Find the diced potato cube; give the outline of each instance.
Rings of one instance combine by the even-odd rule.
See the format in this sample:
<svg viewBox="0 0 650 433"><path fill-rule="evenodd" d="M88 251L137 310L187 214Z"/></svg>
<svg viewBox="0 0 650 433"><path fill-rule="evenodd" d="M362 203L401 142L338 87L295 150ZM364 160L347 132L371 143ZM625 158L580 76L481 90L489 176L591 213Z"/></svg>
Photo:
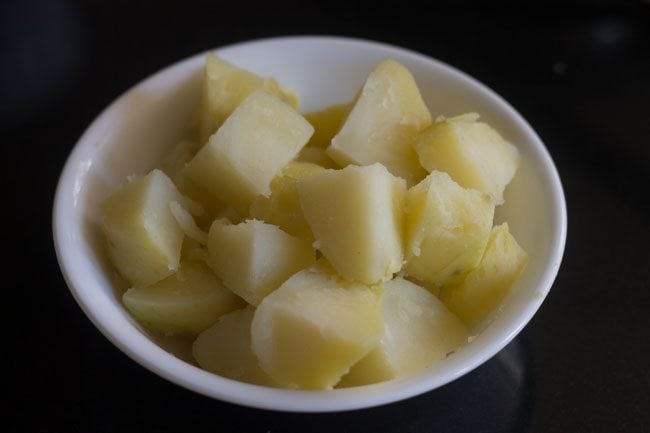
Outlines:
<svg viewBox="0 0 650 433"><path fill-rule="evenodd" d="M330 106L322 110L306 114L305 117L309 122L314 127L315 131L309 142L307 143L307 147L315 147L325 149L330 145L332 139L339 131L350 111L353 104L343 104Z"/></svg>
<svg viewBox="0 0 650 433"><path fill-rule="evenodd" d="M320 256L314 263L307 268L308 269L313 272L324 273L335 275L338 273L336 271L326 258Z"/></svg>
<svg viewBox="0 0 650 433"><path fill-rule="evenodd" d="M304 216L298 193L298 181L303 178L322 171L322 167L311 163L291 161L271 183L271 193L270 197L259 196L255 199L250 208L250 216L278 226L284 231L293 235L313 242L313 234Z"/></svg>
<svg viewBox="0 0 650 433"><path fill-rule="evenodd" d="M368 165L378 162L383 164L391 173L404 179L411 185L424 178L426 172L420 165L417 154L412 147L418 132L431 124L431 116L423 101L413 76L405 67L392 60L383 60L369 76L354 106L341 129L333 139L327 151L330 157L342 167L349 164Z"/></svg>
<svg viewBox="0 0 650 433"><path fill-rule="evenodd" d="M494 213L494 204L488 195L472 189L466 189L458 185L445 173L434 171L417 185L408 190L406 197L406 273L419 280L439 286L453 285L462 281L466 274L478 265L486 245L492 225Z"/></svg>
<svg viewBox="0 0 650 433"><path fill-rule="evenodd" d="M223 220L216 220L211 226L208 240L209 264L228 288L251 304L257 306L263 298L276 289L293 274L313 263L315 259L315 254L311 246L307 241L296 238L284 232L277 227L257 220L249 220L234 226Z"/></svg>
<svg viewBox="0 0 650 433"><path fill-rule="evenodd" d="M178 179L180 178L181 174L185 167L197 153L200 146L196 143L191 141L183 140L176 145L165 158L159 168L178 186Z"/></svg>
<svg viewBox="0 0 650 433"><path fill-rule="evenodd" d="M123 301L128 310L141 322L150 329L161 331L170 334L182 332L188 332L199 333L214 324L221 315L245 306L244 301L225 288L208 268L198 263L183 263L176 273L150 286L130 288L123 296Z"/></svg>
<svg viewBox="0 0 650 433"><path fill-rule="evenodd" d="M503 139L499 133L488 125L478 121L478 115L471 113L453 118L437 120L433 125L421 132L414 146L423 167L429 171L437 170L447 172L451 178L465 188L473 188L491 195L496 205L502 204L504 189L514 176L519 165L519 156L517 148Z"/></svg>
<svg viewBox="0 0 650 433"><path fill-rule="evenodd" d="M135 286L142 287L152 284L174 273L178 268L182 243L184 235L169 208L169 202L187 200L180 194L170 179L161 170L154 170L147 175L124 185L111 194L104 203L104 215L103 228L107 241L109 258L122 276Z"/></svg>
<svg viewBox="0 0 650 433"><path fill-rule="evenodd" d="M384 333L378 345L344 377L338 387L357 386L385 381L411 374L432 366L460 347L467 343L469 334L464 324L446 308L444 304L425 289L402 278L398 277L386 283L383 302Z"/></svg>
<svg viewBox="0 0 650 433"><path fill-rule="evenodd" d="M205 73L199 117L199 128L200 142L204 143L247 96L257 90L262 90L279 97L294 108L299 107L298 99L294 93L279 86L273 78L263 78L246 70L237 67L209 52L206 58Z"/></svg>
<svg viewBox="0 0 650 433"><path fill-rule="evenodd" d="M258 361L251 349L251 326L255 311L251 305L243 309L234 311L228 314L221 316L215 324L200 334L192 345L192 353L197 362L203 369L225 377L244 382L267 386L278 386L259 366Z"/></svg>
<svg viewBox="0 0 650 433"><path fill-rule="evenodd" d="M264 299L256 311L252 325L252 350L256 355L263 370L281 385L289 388L312 389L331 389L350 368L372 350L382 336L383 324L381 309L381 287L372 288L358 283L351 283L330 274L308 270L303 270L292 277L278 289Z"/></svg>
<svg viewBox="0 0 650 433"><path fill-rule="evenodd" d="M202 227L206 228L218 215L222 214L227 207L218 200L214 195L209 193L203 188L199 186L189 178L184 170L174 181L179 191L185 196L195 202L200 203L204 210L203 214L196 216L196 222Z"/></svg>
<svg viewBox="0 0 650 433"><path fill-rule="evenodd" d="M181 193L195 202L200 203L204 210L201 215L195 216L198 224L203 225L211 223L219 213L223 211L224 207L215 197L199 187L186 176L185 171L186 165L191 161L198 151L200 146L195 142L183 140L179 142L164 159L161 165L161 169L173 182Z"/></svg>
<svg viewBox="0 0 650 433"><path fill-rule="evenodd" d="M331 168L336 169L340 167L328 156L324 148L317 147L305 146L298 155L297 160L303 162L307 162L315 164L320 166L324 168Z"/></svg>
<svg viewBox="0 0 650 433"><path fill-rule="evenodd" d="M303 211L315 237L317 247L329 261L339 274L347 278L369 284L391 279L393 274L401 269L403 261L403 219L402 208L405 190L405 180L393 176L380 164L361 167L349 166L340 170L328 170L300 179L298 188Z"/></svg>
<svg viewBox="0 0 650 433"><path fill-rule="evenodd" d="M245 99L193 159L186 168L187 175L200 186L212 193L222 202L234 208L245 215L253 199L259 195L267 196L271 193L270 183L283 167L298 154L313 132L313 127L299 114L288 105L276 97L262 91L256 91Z"/></svg>
<svg viewBox="0 0 650 433"><path fill-rule="evenodd" d="M186 236L183 241L181 252L181 262L198 262L202 264L207 264L207 259L208 255L207 251L207 247L196 241Z"/></svg>
<svg viewBox="0 0 650 433"><path fill-rule="evenodd" d="M442 299L451 311L458 315L469 327L475 327L498 312L498 307L509 293L513 285L523 271L528 261L528 256L510 233L507 222L493 228L484 254L478 267L467 276L463 283L456 287L452 287L442 291Z"/></svg>
<svg viewBox="0 0 650 433"><path fill-rule="evenodd" d="M169 204L170 211L186 236L191 239L198 242L203 245L207 245L207 233L201 230L196 224L194 219L187 209L178 202L172 200Z"/></svg>

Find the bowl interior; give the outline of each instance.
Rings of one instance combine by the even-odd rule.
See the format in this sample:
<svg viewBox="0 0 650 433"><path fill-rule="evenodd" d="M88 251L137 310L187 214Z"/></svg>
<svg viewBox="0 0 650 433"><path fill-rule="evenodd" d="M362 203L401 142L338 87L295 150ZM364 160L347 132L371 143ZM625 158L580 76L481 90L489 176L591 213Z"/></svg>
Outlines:
<svg viewBox="0 0 650 433"><path fill-rule="evenodd" d="M435 60L402 49L364 41L336 38L304 37L271 39L240 44L216 50L223 58L263 75L273 76L300 95L302 112L350 101L378 60L391 57L410 69L433 116L450 116L474 110L518 147L522 156L522 164L515 179L505 192L506 203L497 210L496 221L507 221L514 235L531 257L528 267L495 320L472 343L434 367L413 376L387 383L328 392L312 392L270 389L236 382L210 374L193 366L187 352L188 344L181 339L166 339L146 332L126 312L118 298L125 286L107 261L99 228L101 201L129 175L145 173L154 167L180 138L198 100L204 55L198 55L168 68L135 86L105 110L88 129L77 144L64 169L55 200L54 225L55 244L62 269L72 293L90 319L118 347L145 367L178 384L210 396L237 403L264 408L301 411L326 411L359 408L395 401L438 387L464 374L491 357L518 333L538 308L551 286L561 260L566 230L566 212L560 182L552 162L540 140L524 120L501 98L468 76Z"/></svg>

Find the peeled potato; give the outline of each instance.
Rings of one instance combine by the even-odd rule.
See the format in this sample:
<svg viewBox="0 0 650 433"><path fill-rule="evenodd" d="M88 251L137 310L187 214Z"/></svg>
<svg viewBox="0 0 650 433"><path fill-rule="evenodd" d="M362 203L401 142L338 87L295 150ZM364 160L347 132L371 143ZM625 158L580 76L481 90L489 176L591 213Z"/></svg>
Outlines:
<svg viewBox="0 0 650 433"><path fill-rule="evenodd" d="M340 383L340 387L356 386L380 382L404 376L434 365L467 342L469 334L463 323L445 307L443 303L425 289L402 278L398 277L386 283L383 302L384 333L379 343L369 354L353 367Z"/></svg>
<svg viewBox="0 0 650 433"><path fill-rule="evenodd" d="M349 279L371 284L391 279L393 274L401 270L403 259L403 226L402 205L404 200L405 180L394 177L380 163L369 166L349 166L341 170L325 170L299 180L298 189L304 215L314 234L317 247L329 261L339 274Z"/></svg>
<svg viewBox="0 0 650 433"><path fill-rule="evenodd" d="M334 275L313 270L303 270L292 277L262 301L255 314L252 325L252 348L263 370L283 387L305 389L331 389L352 366L370 352L380 339L383 329L381 309L381 288L371 288L362 284L348 282Z"/></svg>
<svg viewBox="0 0 650 433"><path fill-rule="evenodd" d="M340 167L327 155L325 149L319 147L305 146L301 151L297 157L297 161L312 163L316 165L320 166L324 168L333 168L335 169Z"/></svg>
<svg viewBox="0 0 650 433"><path fill-rule="evenodd" d="M433 172L424 180L407 191L406 198L406 254L407 262L405 269L408 275L438 287L457 284L473 269L478 265L488 240L494 213L494 204L488 195L475 190L462 188L445 173Z"/></svg>
<svg viewBox="0 0 650 433"><path fill-rule="evenodd" d="M519 156L517 148L503 139L499 133L487 124L478 121L478 115L473 112L464 115L446 119L440 119L419 134L414 146L422 166L429 171L437 170L446 172L458 183L466 188L472 188L489 194L497 205L503 204L503 190L514 176L519 165Z"/></svg>
<svg viewBox="0 0 650 433"><path fill-rule="evenodd" d="M247 96L258 90L263 90L280 98L295 109L299 105L297 96L291 91L281 87L273 78L264 78L244 69L238 67L213 54L209 53L206 57L206 61L202 97L199 114L199 132L201 145L206 141Z"/></svg>
<svg viewBox="0 0 650 433"><path fill-rule="evenodd" d="M492 229L484 254L477 268L469 274L462 284L442 291L442 298L448 308L466 323L469 327L475 327L495 313L528 262L528 256L509 231L509 226L505 223Z"/></svg>
<svg viewBox="0 0 650 433"><path fill-rule="evenodd" d="M308 266L315 260L315 253L308 242L285 233L276 226L252 219L234 226L223 220L217 220L212 224L209 234L208 245L209 255L208 262L215 272L231 290L251 304L257 306L264 298L288 279L291 275Z"/></svg>
<svg viewBox="0 0 650 433"><path fill-rule="evenodd" d="M340 130L332 140L327 150L328 155L342 167L349 164L366 165L381 163L393 174L404 179L411 185L422 179L427 174L418 161L418 157L412 146L418 133L431 124L431 116L423 101L416 83L410 72L403 65L391 60L381 61L368 77L358 98Z"/></svg>
<svg viewBox="0 0 650 433"><path fill-rule="evenodd" d="M245 216L253 199L259 195L269 196L271 192L270 187L272 179L280 172L282 168L298 154L313 133L313 127L291 107L277 97L262 91L255 91L244 100L190 162L184 171L191 180L212 194L223 203L234 208Z"/></svg>
<svg viewBox="0 0 650 433"><path fill-rule="evenodd" d="M304 116L316 130L313 135L306 147L326 149L330 144L332 139L339 131L352 107L352 104L344 104L340 105L335 105L327 107L319 111L309 113Z"/></svg>
<svg viewBox="0 0 650 433"><path fill-rule="evenodd" d="M292 161L283 168L280 174L271 181L271 193L270 197L258 196L250 206L250 216L278 226L284 231L294 236L311 241L314 239L311 229L305 218L301 205L298 190L298 184L301 179L323 171L322 167L311 163L299 161Z"/></svg>
<svg viewBox="0 0 650 433"><path fill-rule="evenodd" d="M182 332L188 332L199 333L215 323L220 316L233 310L244 306L244 302L221 284L214 274L205 266L195 262L182 263L180 268L175 274L149 286L129 288L123 296L124 303L133 316L149 328L172 334Z"/></svg>
<svg viewBox="0 0 650 433"><path fill-rule="evenodd" d="M178 268L184 234L168 207L171 201L181 202L185 201L168 176L159 170L154 170L148 175L128 183L112 193L104 203L104 215L103 228L107 241L109 257L120 273L134 286L148 286L174 273Z"/></svg>
<svg viewBox="0 0 650 433"><path fill-rule="evenodd" d="M216 323L198 336L192 347L192 354L201 367L206 370L225 377L249 383L268 386L278 386L276 382L267 375L259 366L257 359L251 350L251 325L256 308L249 306L243 309L237 310L220 317Z"/></svg>

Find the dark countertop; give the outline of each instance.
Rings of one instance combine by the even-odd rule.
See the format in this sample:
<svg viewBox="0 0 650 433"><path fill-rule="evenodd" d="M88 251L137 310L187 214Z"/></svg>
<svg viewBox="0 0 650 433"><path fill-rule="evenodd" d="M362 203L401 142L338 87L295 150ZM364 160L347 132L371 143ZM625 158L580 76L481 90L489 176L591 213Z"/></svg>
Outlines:
<svg viewBox="0 0 650 433"><path fill-rule="evenodd" d="M246 2L158 3L7 0L0 7L0 125L5 148L2 180L10 201L3 206L4 307L6 320L3 353L9 367L3 388L6 397L4 423L11 432L177 431L298 432L314 431L365 432L650 432L650 120L650 5L647 1L543 4L519 7L490 3L490 7L444 6L425 13L414 6L307 4L288 7L271 1L259 9ZM207 49L249 39L286 34L334 34L372 39L407 47L452 64L479 79L507 99L531 123L546 144L559 169L568 203L569 229L563 265L548 298L523 333L489 362L462 378L438 390L389 406L337 414L288 414L249 409L208 399L157 377L122 354L92 326L68 292L55 260L51 235L51 207L58 175L70 150L87 125L112 100L136 82L172 62Z"/></svg>

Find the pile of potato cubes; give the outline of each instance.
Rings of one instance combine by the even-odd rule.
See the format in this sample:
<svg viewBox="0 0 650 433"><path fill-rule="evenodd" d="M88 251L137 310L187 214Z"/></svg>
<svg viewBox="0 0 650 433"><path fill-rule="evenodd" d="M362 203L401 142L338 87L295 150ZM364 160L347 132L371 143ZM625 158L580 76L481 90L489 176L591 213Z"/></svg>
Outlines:
<svg viewBox="0 0 650 433"><path fill-rule="evenodd" d="M377 64L353 102L302 116L297 110L298 98L272 79L260 77L209 54L206 60L204 87L193 134L176 146L160 167L143 176L131 178L105 200L103 225L109 257L130 288L122 296L127 310L147 328L168 334L193 333L193 357L202 368L229 378L260 385L300 389L328 389L376 383L400 377L434 365L468 342L473 331L493 316L528 260L504 223L493 227L494 207L503 203L503 191L518 170L519 151L473 113L433 120L408 69L391 59Z"/></svg>

